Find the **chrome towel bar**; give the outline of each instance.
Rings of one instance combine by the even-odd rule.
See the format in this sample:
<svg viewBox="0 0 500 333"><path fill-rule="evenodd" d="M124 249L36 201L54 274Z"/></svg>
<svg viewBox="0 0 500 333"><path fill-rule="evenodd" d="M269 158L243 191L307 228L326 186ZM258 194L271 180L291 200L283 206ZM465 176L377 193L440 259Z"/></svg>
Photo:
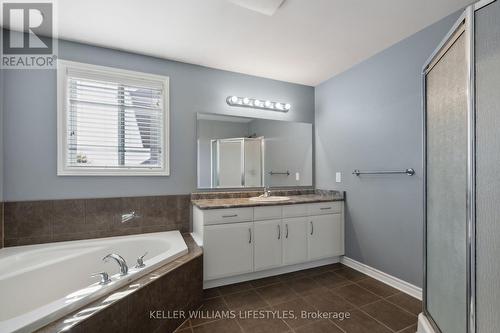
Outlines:
<svg viewBox="0 0 500 333"><path fill-rule="evenodd" d="M285 175L290 176L290 171L286 170L285 172L279 172L271 171L270 170L269 175Z"/></svg>
<svg viewBox="0 0 500 333"><path fill-rule="evenodd" d="M365 174L405 174L409 176L413 176L415 174L415 170L412 168L408 168L410 169L391 171L361 171L357 169L352 172L352 174L357 176Z"/></svg>

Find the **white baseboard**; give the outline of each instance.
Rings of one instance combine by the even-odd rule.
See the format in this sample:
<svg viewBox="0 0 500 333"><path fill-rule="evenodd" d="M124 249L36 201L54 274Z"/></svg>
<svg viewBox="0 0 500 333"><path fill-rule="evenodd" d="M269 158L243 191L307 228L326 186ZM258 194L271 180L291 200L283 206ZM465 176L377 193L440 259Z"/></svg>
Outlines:
<svg viewBox="0 0 500 333"><path fill-rule="evenodd" d="M341 263L347 266L363 273L386 284L391 286L403 292L420 300L422 300L422 290L421 288L395 277L376 269L345 256L341 258Z"/></svg>
<svg viewBox="0 0 500 333"><path fill-rule="evenodd" d="M260 271L234 276L211 280L205 280L203 283L203 288L206 289L237 283L253 280L261 278L283 274L292 272L316 267L340 262L340 257L332 257L334 258L329 258L315 261L292 265L280 267L268 270Z"/></svg>
<svg viewBox="0 0 500 333"><path fill-rule="evenodd" d="M434 328L433 330L432 326L423 313L420 313L418 316L418 322L417 333L435 333Z"/></svg>

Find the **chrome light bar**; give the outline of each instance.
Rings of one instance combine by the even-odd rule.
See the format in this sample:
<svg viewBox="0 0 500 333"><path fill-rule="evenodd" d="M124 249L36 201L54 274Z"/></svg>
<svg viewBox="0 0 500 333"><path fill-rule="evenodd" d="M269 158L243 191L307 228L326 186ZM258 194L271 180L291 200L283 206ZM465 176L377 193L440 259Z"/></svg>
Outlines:
<svg viewBox="0 0 500 333"><path fill-rule="evenodd" d="M227 104L231 106L253 108L262 109L266 110L282 112L287 112L291 109L291 105L288 103L275 102L267 100L263 100L245 97L232 96L228 96L226 100Z"/></svg>

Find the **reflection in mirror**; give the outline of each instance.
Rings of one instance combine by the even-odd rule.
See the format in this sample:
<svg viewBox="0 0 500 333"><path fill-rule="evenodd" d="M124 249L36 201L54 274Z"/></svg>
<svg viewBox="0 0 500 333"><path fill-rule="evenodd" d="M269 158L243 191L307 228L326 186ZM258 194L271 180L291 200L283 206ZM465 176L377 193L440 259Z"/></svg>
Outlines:
<svg viewBox="0 0 500 333"><path fill-rule="evenodd" d="M198 164L198 188L232 188L269 186L274 187L301 186L312 186L312 124L272 120L198 113L197 118Z"/></svg>
<svg viewBox="0 0 500 333"><path fill-rule="evenodd" d="M263 138L237 138L215 139L211 140L211 188L252 187L260 187L263 183L262 167L263 159L262 152Z"/></svg>

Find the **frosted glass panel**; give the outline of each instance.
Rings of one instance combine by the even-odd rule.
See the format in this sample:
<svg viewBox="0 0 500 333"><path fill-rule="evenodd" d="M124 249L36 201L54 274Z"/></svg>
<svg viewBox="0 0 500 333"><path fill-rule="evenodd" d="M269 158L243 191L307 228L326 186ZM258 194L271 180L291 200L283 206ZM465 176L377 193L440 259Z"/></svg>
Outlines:
<svg viewBox="0 0 500 333"><path fill-rule="evenodd" d="M476 50L476 125L477 129L476 142L476 250L477 332L484 333L498 333L500 326L500 318L499 314L500 304L500 240L500 178L499 174L500 160L499 136L500 124L500 0L476 11L476 36L475 40Z"/></svg>
<svg viewBox="0 0 500 333"><path fill-rule="evenodd" d="M262 139L245 139L244 143L245 147L244 154L245 154L244 161L245 165L244 169L245 177L245 186L250 187L258 187L263 185L262 176Z"/></svg>
<svg viewBox="0 0 500 333"><path fill-rule="evenodd" d="M219 177L219 187L242 187L242 172L243 166L241 165L242 161L242 140L228 141L220 140L219 145L219 171L218 169Z"/></svg>
<svg viewBox="0 0 500 333"><path fill-rule="evenodd" d="M427 237L427 270L426 308L442 332L459 333L466 332L466 196L467 106L466 92L467 76L465 42L465 34L459 32L459 36L427 75Z"/></svg>
<svg viewBox="0 0 500 333"><path fill-rule="evenodd" d="M211 140L210 164L211 166L211 188L259 187L263 185L263 138L230 138L226 139Z"/></svg>

